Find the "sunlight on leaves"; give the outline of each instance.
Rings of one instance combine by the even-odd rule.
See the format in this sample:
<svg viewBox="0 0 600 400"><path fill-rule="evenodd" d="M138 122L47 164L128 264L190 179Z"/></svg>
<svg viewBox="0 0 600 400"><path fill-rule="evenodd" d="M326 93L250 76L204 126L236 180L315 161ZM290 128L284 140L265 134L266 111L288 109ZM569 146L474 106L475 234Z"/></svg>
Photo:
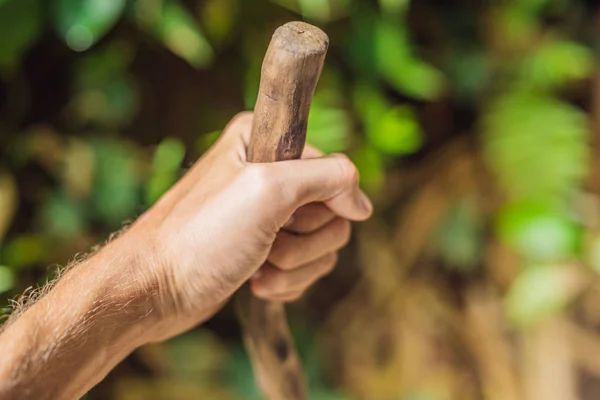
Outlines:
<svg viewBox="0 0 600 400"><path fill-rule="evenodd" d="M524 60L522 68L522 81L521 85L526 88L531 88L550 89L557 88L571 81L586 78L593 72L595 63L594 57L591 49L574 42L555 40L546 40L539 45L533 53Z"/></svg>
<svg viewBox="0 0 600 400"><path fill-rule="evenodd" d="M185 155L185 146L179 139L170 137L163 140L158 146L154 154L152 165L152 174L146 186L146 204L151 205L176 182L180 175L181 164Z"/></svg>
<svg viewBox="0 0 600 400"><path fill-rule="evenodd" d="M581 291L584 286L582 277L575 268L565 265L540 265L528 267L520 273L510 288L505 300L505 309L508 320L513 326L522 329L526 329L535 325L552 315L564 309Z"/></svg>
<svg viewBox="0 0 600 400"><path fill-rule="evenodd" d="M180 169L185 153L185 147L183 143L180 139L172 137L167 137L161 141L161 142L157 147L154 155L152 167L156 171L174 171Z"/></svg>
<svg viewBox="0 0 600 400"><path fill-rule="evenodd" d="M114 26L124 10L126 2L125 0L113 0L109 1L101 0L56 0L54 7L54 20L56 28L71 49L77 51L85 51L98 41Z"/></svg>
<svg viewBox="0 0 600 400"><path fill-rule="evenodd" d="M331 9L330 0L297 0L301 11L304 16L320 21L329 21L331 13Z"/></svg>
<svg viewBox="0 0 600 400"><path fill-rule="evenodd" d="M381 154L376 150L369 146L362 146L358 151L352 154L352 159L359 171L360 177L360 185L369 192L375 192L381 189L385 181L385 166Z"/></svg>
<svg viewBox="0 0 600 400"><path fill-rule="evenodd" d="M521 93L510 93L495 101L483 118L484 141L483 141L485 157L499 179L502 186L514 198L521 198L560 202L580 185L586 173L590 152L587 142L587 123L585 115L572 105L551 98Z"/></svg>
<svg viewBox="0 0 600 400"><path fill-rule="evenodd" d="M421 147L423 140L421 129L414 112L409 106L399 105L385 112L376 127L367 131L367 136L372 145L380 151L388 154L395 155L408 154L413 153Z"/></svg>
<svg viewBox="0 0 600 400"><path fill-rule="evenodd" d="M500 237L513 248L530 260L535 261L556 261L563 260L575 255L581 237L579 228L572 222L567 219L562 212L554 210L542 203L516 203L504 207L497 217L497 231Z"/></svg>
<svg viewBox="0 0 600 400"><path fill-rule="evenodd" d="M379 69L384 78L401 93L417 99L430 100L435 98L441 93L444 82L443 75L437 70L423 61L415 57L405 30L400 26L380 21L375 32L375 49Z"/></svg>
<svg viewBox="0 0 600 400"><path fill-rule="evenodd" d="M392 107L391 103L385 97L377 86L365 82L361 82L354 87L353 94L353 101L354 107L359 115L364 125L368 135L376 135L376 131L380 122L383 117ZM373 131L372 134L368 132Z"/></svg>
<svg viewBox="0 0 600 400"><path fill-rule="evenodd" d="M347 111L338 105L341 101L338 98L328 99L324 90L314 95L309 115L307 130L307 141L314 146L326 153L339 152L346 150L348 146L348 141L350 136L351 124Z"/></svg>
<svg viewBox="0 0 600 400"><path fill-rule="evenodd" d="M185 60L195 68L204 68L210 64L214 55L211 47L202 30L192 14L177 0L166 0L158 3L146 0L138 0L136 6L136 16L141 26L146 28L168 47L172 52Z"/></svg>
<svg viewBox="0 0 600 400"><path fill-rule="evenodd" d="M351 0L272 0L272 2L295 13L301 14L304 18L322 23L330 22L341 18L346 15L349 4L351 4Z"/></svg>

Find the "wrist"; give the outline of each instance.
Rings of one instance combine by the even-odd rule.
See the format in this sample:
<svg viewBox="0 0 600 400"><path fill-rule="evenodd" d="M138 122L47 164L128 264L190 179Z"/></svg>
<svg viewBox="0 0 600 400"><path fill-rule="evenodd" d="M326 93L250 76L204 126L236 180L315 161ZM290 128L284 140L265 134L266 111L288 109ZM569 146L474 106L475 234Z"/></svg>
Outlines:
<svg viewBox="0 0 600 400"><path fill-rule="evenodd" d="M111 243L94 256L69 270L46 295L8 326L0 337L0 345L3 355L0 360L0 397L28 392L32 397L45 398L75 398L82 395L105 376L113 367L135 349L147 341L145 330L146 301L140 294L135 276L131 274L135 267L135 258L121 251ZM68 384L63 380L64 376L69 376Z"/></svg>
<svg viewBox="0 0 600 400"><path fill-rule="evenodd" d="M105 282L112 294L113 301L110 306L112 313L118 314L124 327L128 327L140 332L136 339L130 346L134 349L147 343L153 341L154 332L162 319L158 300L159 296L158 263L154 256L154 248L152 241L128 231L123 236L116 239L110 243L97 255L99 263L107 266L108 270Z"/></svg>
<svg viewBox="0 0 600 400"><path fill-rule="evenodd" d="M139 307L135 312L144 330L144 343L164 341L205 321L217 312L229 298L230 294L221 297L215 295L221 287L218 281L207 272L201 260L197 259L191 260L185 256L189 253L177 253L178 246L174 245L172 235L165 235L160 229L137 223L121 238L112 243L116 246L126 246L138 254L132 254L132 275L136 276L138 286L134 290Z"/></svg>

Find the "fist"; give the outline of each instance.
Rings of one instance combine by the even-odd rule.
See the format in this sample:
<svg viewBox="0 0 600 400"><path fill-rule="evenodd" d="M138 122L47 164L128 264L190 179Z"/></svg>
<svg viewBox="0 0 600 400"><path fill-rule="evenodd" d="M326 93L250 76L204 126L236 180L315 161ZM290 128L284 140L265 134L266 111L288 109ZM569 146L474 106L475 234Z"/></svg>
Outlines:
<svg viewBox="0 0 600 400"><path fill-rule="evenodd" d="M294 301L314 282L332 270L336 263L338 250L348 242L351 230L350 221L367 219L372 211L371 203L358 186L358 173L351 161L344 155L324 156L314 148L306 146L303 159L264 164L249 164L245 157L251 129L252 113L244 113L235 117L225 129L219 141L187 172L185 176L113 244L139 249L139 262L132 271L140 286L138 291L151 303L149 316L152 341L162 340L182 332L207 319L246 281L250 279L252 292L260 298L277 301Z"/></svg>

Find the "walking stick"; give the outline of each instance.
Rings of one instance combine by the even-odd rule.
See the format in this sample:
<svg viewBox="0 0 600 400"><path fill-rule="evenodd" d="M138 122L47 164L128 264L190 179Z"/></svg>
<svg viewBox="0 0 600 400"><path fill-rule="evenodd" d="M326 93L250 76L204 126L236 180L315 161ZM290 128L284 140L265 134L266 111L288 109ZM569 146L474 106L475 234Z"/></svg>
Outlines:
<svg viewBox="0 0 600 400"><path fill-rule="evenodd" d="M309 110L313 94L320 75L328 46L328 37L322 30L302 22L289 22L275 31L263 61L259 92L255 108L251 137L248 153L248 160L255 163L270 162L300 158L304 147ZM308 395L301 366L287 322L283 303L262 300L250 295L247 289L245 298L240 303L239 314L244 332L244 341L249 352L253 368L259 387L268 400L306 400Z"/></svg>

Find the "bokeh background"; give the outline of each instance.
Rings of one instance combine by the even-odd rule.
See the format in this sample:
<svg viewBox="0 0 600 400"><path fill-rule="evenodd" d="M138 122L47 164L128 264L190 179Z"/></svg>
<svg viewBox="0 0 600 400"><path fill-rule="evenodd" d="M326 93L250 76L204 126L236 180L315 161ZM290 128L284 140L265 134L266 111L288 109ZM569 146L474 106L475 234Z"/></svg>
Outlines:
<svg viewBox="0 0 600 400"><path fill-rule="evenodd" d="M590 399L600 398L600 227L600 9L596 0L0 0L0 308L10 314L12 299L51 278L57 269L142 213L210 146L228 120L240 110L252 109L258 86L261 61L274 28L288 21L301 19L322 27L330 36L331 46L310 114L309 141L327 152L346 151L359 166L362 185L374 199L376 214L371 221L357 225L351 245L344 251L338 268L288 311L310 382L313 400ZM85 397L89 399L259 399L231 305L205 325L169 342L140 348Z"/></svg>

